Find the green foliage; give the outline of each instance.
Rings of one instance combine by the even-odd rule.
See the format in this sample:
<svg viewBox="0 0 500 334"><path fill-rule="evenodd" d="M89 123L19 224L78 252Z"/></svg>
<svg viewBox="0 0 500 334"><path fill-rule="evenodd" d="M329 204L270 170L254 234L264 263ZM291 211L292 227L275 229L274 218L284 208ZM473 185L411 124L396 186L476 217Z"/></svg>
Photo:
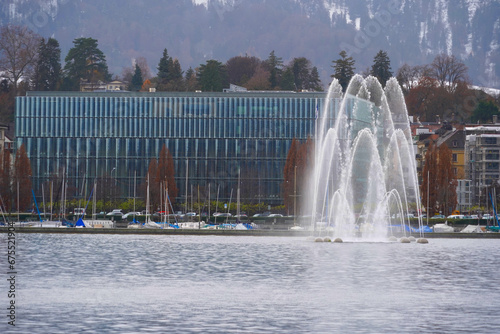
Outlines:
<svg viewBox="0 0 500 334"><path fill-rule="evenodd" d="M283 70L283 62L281 57L276 57L274 49L270 54L268 58L265 62L266 66L270 73L269 82L270 80L271 89L272 89L276 88L279 84Z"/></svg>
<svg viewBox="0 0 500 334"><path fill-rule="evenodd" d="M132 91L139 91L141 88L143 83L142 72L139 66L136 63L134 74L131 81L129 85L129 90Z"/></svg>
<svg viewBox="0 0 500 334"><path fill-rule="evenodd" d="M492 101L486 101L482 100L484 101L480 101L474 111L471 119L473 123L479 122L480 123L485 123L492 120L492 117L499 114L499 109L497 105Z"/></svg>
<svg viewBox="0 0 500 334"><path fill-rule="evenodd" d="M162 57L161 57L157 68L158 70L157 78L158 82L158 88L157 86L158 91L164 91L168 88L166 86L170 79L171 79L170 72L171 65L173 61L171 57L168 54L168 52L166 48L163 51Z"/></svg>
<svg viewBox="0 0 500 334"><path fill-rule="evenodd" d="M135 201L135 207L134 204L134 199L129 199L119 204L119 208L123 210L124 213L130 212L135 210L136 211L141 211L145 209L145 203L143 200L137 199Z"/></svg>
<svg viewBox="0 0 500 334"><path fill-rule="evenodd" d="M310 88L311 89L317 91L322 91L323 89L321 85L321 81L319 77L319 73L317 67L313 67L310 74L309 78L309 82L308 84Z"/></svg>
<svg viewBox="0 0 500 334"><path fill-rule="evenodd" d="M191 67L186 71L185 76L185 87L186 91L195 91L197 88L198 84L196 74L194 70Z"/></svg>
<svg viewBox="0 0 500 334"><path fill-rule="evenodd" d="M294 83L298 90L307 89L307 84L309 80L309 67L310 63L308 59L304 57L294 58L291 65L294 76Z"/></svg>
<svg viewBox="0 0 500 334"><path fill-rule="evenodd" d="M200 86L203 91L218 92L222 91L224 87L228 86L226 68L223 64L218 61L214 60L208 60L205 64L201 64L199 70L198 77L198 81Z"/></svg>
<svg viewBox="0 0 500 334"><path fill-rule="evenodd" d="M322 90L321 83L317 69L317 68L311 66L311 61L304 57L294 58L287 68L283 74L281 85L282 89L289 90L295 90L299 91L304 90Z"/></svg>
<svg viewBox="0 0 500 334"><path fill-rule="evenodd" d="M374 58L374 62L372 66L370 74L377 78L384 88L386 83L392 76L391 68L390 64L390 60L387 54L387 52L380 50Z"/></svg>
<svg viewBox="0 0 500 334"><path fill-rule="evenodd" d="M105 81L111 81L111 76L109 73L105 55L98 47L98 42L96 39L88 38L78 38L73 41L74 47L70 49L65 59L66 65L65 63L64 71L66 80L64 89L69 90L79 90L80 78L91 83L96 83L100 80Z"/></svg>
<svg viewBox="0 0 500 334"><path fill-rule="evenodd" d="M294 90L296 89L295 85L294 76L292 69L289 67L287 67L284 72L282 77L281 84L281 88L284 90Z"/></svg>
<svg viewBox="0 0 500 334"><path fill-rule="evenodd" d="M173 59L169 56L166 48L165 48L159 62L157 69L158 69L157 80L157 91L183 91L185 87L184 84L183 72L180 64L177 59Z"/></svg>
<svg viewBox="0 0 500 334"><path fill-rule="evenodd" d="M61 52L59 44L56 39L50 38L45 43L45 39L42 38L40 42L38 53L38 59L34 69L33 84L33 89L40 91L53 91L58 89L61 81L61 65L60 60Z"/></svg>
<svg viewBox="0 0 500 334"><path fill-rule="evenodd" d="M355 60L351 57L347 57L347 52L343 50L338 54L342 57L340 59L332 61L335 65L333 66L334 70L334 74L331 75L332 78L336 78L339 82L342 87L344 93L345 92L350 81L354 74L355 66L354 68Z"/></svg>

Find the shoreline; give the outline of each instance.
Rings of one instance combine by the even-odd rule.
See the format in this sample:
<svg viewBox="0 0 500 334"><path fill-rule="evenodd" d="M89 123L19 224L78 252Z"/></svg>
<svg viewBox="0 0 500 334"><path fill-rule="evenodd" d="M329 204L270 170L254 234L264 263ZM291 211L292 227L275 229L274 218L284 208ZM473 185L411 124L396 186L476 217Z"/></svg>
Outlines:
<svg viewBox="0 0 500 334"><path fill-rule="evenodd" d="M131 235L208 235L231 236L268 236L291 237L308 237L312 235L311 231L274 230L270 229L241 230L229 229L144 229L112 228L52 228L30 227L17 227L14 231L5 227L0 227L0 233L6 233L10 232L21 233L60 234L108 234ZM500 233L493 232L477 233L463 233L459 232L445 233L432 232L423 234L424 238L448 238L465 239L469 238L480 239L500 239ZM410 233L405 236L412 235L417 238L422 236L418 233ZM399 237L404 235L398 235Z"/></svg>

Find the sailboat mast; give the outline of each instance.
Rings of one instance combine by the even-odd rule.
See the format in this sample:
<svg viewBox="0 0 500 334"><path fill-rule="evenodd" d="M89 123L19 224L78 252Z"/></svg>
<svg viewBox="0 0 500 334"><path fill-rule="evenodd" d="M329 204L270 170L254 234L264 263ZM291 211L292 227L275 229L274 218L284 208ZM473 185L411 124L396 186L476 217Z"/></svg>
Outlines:
<svg viewBox="0 0 500 334"><path fill-rule="evenodd" d="M93 197L92 214L92 221L95 221L96 213L96 207L97 199L96 201L97 186L97 182L98 181L94 180L94 183L93 188L94 186L93 193Z"/></svg>
<svg viewBox="0 0 500 334"><path fill-rule="evenodd" d="M45 197L44 186L42 183L42 201L44 219L45 219Z"/></svg>
<svg viewBox="0 0 500 334"><path fill-rule="evenodd" d="M233 188L231 189L230 198L229 204L227 210L226 225L228 220L229 215L230 207L232 199L233 189Z"/></svg>
<svg viewBox="0 0 500 334"><path fill-rule="evenodd" d="M240 219L240 169L238 169L238 179L237 196L237 221L241 220Z"/></svg>
<svg viewBox="0 0 500 334"><path fill-rule="evenodd" d="M50 184L50 219L52 222L53 216L52 218L53 214L53 181L51 181Z"/></svg>
<svg viewBox="0 0 500 334"><path fill-rule="evenodd" d="M199 210L198 208L199 213L198 220L198 226L199 230L201 228L200 224L201 218L201 209L200 198L199 185L198 183L197 192L197 198L198 204Z"/></svg>
<svg viewBox="0 0 500 334"><path fill-rule="evenodd" d="M146 202L146 226L149 222L149 214L148 216L149 208L149 175L148 173L147 181L147 185Z"/></svg>
<svg viewBox="0 0 500 334"><path fill-rule="evenodd" d="M137 172L135 170L134 173L134 192L133 205L134 216L133 218L135 223L136 202L136 176Z"/></svg>
<svg viewBox="0 0 500 334"><path fill-rule="evenodd" d="M188 209L188 183L189 165L189 161L190 160L186 159L186 172L185 189L185 213L187 213Z"/></svg>
<svg viewBox="0 0 500 334"><path fill-rule="evenodd" d="M19 223L20 221L20 216L19 201L19 180L17 183L17 204L18 218Z"/></svg>

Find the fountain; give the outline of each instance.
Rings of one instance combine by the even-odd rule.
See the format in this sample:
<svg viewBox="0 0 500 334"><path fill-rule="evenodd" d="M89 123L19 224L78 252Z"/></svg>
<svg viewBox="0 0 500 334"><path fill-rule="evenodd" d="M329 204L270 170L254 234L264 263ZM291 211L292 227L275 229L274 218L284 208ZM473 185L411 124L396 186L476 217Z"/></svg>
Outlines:
<svg viewBox="0 0 500 334"><path fill-rule="evenodd" d="M421 210L420 199L409 119L401 88L395 78L388 79L385 90L375 77L354 75L344 95L338 81L334 80L330 86L322 115L317 121L317 133L315 153L315 169L309 181L311 195L306 197L311 201L305 205L311 209L312 227L317 234L331 234L333 240L337 238L343 240L386 241L391 232L391 227L396 226L406 232L405 226L409 226L408 213ZM336 109L331 106L332 102L336 103Z"/></svg>

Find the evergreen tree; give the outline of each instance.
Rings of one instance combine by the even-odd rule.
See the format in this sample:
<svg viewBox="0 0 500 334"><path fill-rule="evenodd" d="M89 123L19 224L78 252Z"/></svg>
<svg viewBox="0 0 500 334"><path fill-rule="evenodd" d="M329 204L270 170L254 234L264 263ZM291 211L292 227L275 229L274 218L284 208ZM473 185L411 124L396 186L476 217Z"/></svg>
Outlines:
<svg viewBox="0 0 500 334"><path fill-rule="evenodd" d="M197 77L195 72L191 67L186 71L185 78L185 87L186 91L195 91L197 88L198 83L197 82Z"/></svg>
<svg viewBox="0 0 500 334"><path fill-rule="evenodd" d="M276 88L279 84L283 70L283 62L281 57L276 57L274 49L270 54L268 59L264 62L267 66L267 68L270 73L269 81L272 89Z"/></svg>
<svg viewBox="0 0 500 334"><path fill-rule="evenodd" d="M60 60L61 52L58 41L56 39L50 38L45 43L45 39L42 38L39 46L37 63L34 70L33 85L34 89L40 91L52 91L57 90L61 79L61 64Z"/></svg>
<svg viewBox="0 0 500 334"><path fill-rule="evenodd" d="M178 59L175 59L169 62L169 75L170 79L168 84L167 85L169 91L183 91L184 89L184 85L183 74L180 63L179 63Z"/></svg>
<svg viewBox="0 0 500 334"><path fill-rule="evenodd" d="M0 123L8 123L14 120L15 98L14 91L6 78L0 81Z"/></svg>
<svg viewBox="0 0 500 334"><path fill-rule="evenodd" d="M309 85L310 89L312 89L316 91L322 91L323 89L321 85L321 81L319 77L319 73L317 67L313 67L310 74L309 81Z"/></svg>
<svg viewBox="0 0 500 334"><path fill-rule="evenodd" d="M170 70L172 67L173 60L172 59L168 54L168 52L166 48L163 51L163 53L162 57L161 57L157 68L158 70L157 79L158 77L158 87L157 87L159 91L163 91L167 90L167 85L171 79Z"/></svg>
<svg viewBox="0 0 500 334"><path fill-rule="evenodd" d="M343 50L338 54L342 57L340 59L332 61L335 65L333 66L334 70L334 74L331 75L332 78L337 78L342 87L344 93L345 92L351 79L354 75L355 66L354 68L355 60L351 57L347 57L347 52Z"/></svg>
<svg viewBox="0 0 500 334"><path fill-rule="evenodd" d="M314 68L311 65L311 61L304 57L294 58L291 63L288 67L292 70L293 77L296 90L322 90L320 81L317 69L313 72Z"/></svg>
<svg viewBox="0 0 500 334"><path fill-rule="evenodd" d="M294 58L292 62L292 70L294 75L294 79L295 85L298 90L307 89L307 85L309 81L309 73L310 75L309 69L310 63L308 59L304 57Z"/></svg>
<svg viewBox="0 0 500 334"><path fill-rule="evenodd" d="M472 117L472 122L474 123L478 122L481 123L485 123L492 120L493 115L498 115L499 113L499 108L492 102L494 101L484 101L484 100L479 102L474 111Z"/></svg>
<svg viewBox="0 0 500 334"><path fill-rule="evenodd" d="M92 84L96 84L99 80L104 81L111 81L111 76L109 73L105 55L98 47L98 42L96 39L88 38L78 38L73 41L74 47L70 49L65 59L66 64L64 68L65 78L65 85L64 89L69 90L79 90L80 83L80 79L83 79Z"/></svg>
<svg viewBox="0 0 500 334"><path fill-rule="evenodd" d="M392 77L392 75L390 63L390 59L385 51L380 50L374 58L374 62L371 68L370 74L378 79L382 86L385 87L386 82Z"/></svg>
<svg viewBox="0 0 500 334"><path fill-rule="evenodd" d="M218 92L222 91L224 87L228 85L227 80L226 68L223 64L215 60L208 60L205 64L201 64L199 69L198 76L198 81L200 86L203 91Z"/></svg>
<svg viewBox="0 0 500 334"><path fill-rule="evenodd" d="M284 90L288 90L292 91L296 90L294 76L292 68L288 67L287 67L283 73L283 75L281 81L281 88Z"/></svg>
<svg viewBox="0 0 500 334"><path fill-rule="evenodd" d="M131 91L139 91L141 88L143 83L142 72L139 66L136 63L134 74L129 85L128 89Z"/></svg>

